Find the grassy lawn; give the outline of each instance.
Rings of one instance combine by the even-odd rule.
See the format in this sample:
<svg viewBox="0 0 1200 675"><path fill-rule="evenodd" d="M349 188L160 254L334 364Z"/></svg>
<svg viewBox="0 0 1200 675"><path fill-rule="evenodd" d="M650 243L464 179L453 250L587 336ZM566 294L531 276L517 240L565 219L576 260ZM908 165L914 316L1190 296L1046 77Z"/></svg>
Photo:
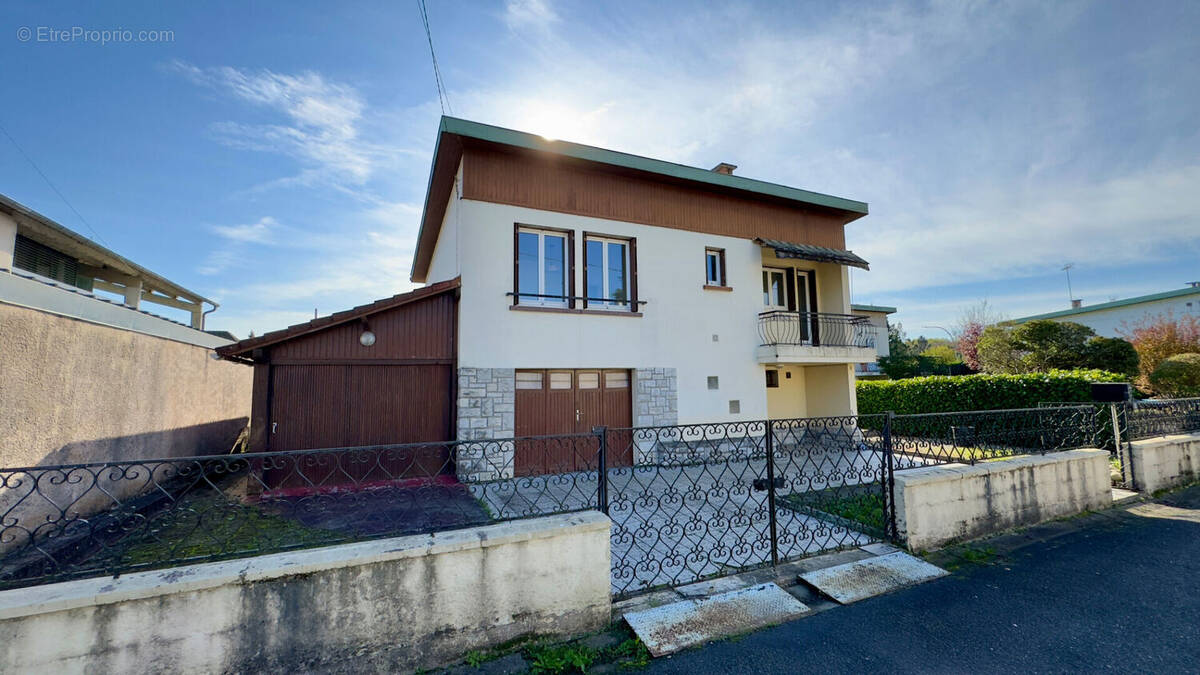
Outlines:
<svg viewBox="0 0 1200 675"><path fill-rule="evenodd" d="M864 533L881 534L885 531L885 514L883 497L879 492L878 485L872 484L868 486L856 486L805 493L793 493L780 498L784 507L820 518L822 514L832 515L861 525Z"/></svg>
<svg viewBox="0 0 1200 675"><path fill-rule="evenodd" d="M182 497L168 510L155 515L144 528L122 541L115 554L124 564L153 564L167 561L222 557L281 548L301 548L333 543L346 538L337 532L309 527L297 521L264 512L261 508L231 500L219 492L196 492Z"/></svg>

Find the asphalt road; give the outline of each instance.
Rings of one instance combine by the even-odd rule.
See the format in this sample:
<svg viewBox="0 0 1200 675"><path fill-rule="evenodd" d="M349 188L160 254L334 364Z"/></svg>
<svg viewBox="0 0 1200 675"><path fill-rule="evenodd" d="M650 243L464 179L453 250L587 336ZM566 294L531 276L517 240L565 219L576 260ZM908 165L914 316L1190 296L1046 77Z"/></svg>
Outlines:
<svg viewBox="0 0 1200 675"><path fill-rule="evenodd" d="M997 555L985 563L960 566L952 576L899 592L822 612L787 624L655 660L648 670L663 673L866 672L977 673L1004 672L1041 673L1097 671L1169 673L1200 673L1200 485L1158 501L1037 528L1017 537L1020 547ZM1002 552L1015 539L1011 537L995 542Z"/></svg>

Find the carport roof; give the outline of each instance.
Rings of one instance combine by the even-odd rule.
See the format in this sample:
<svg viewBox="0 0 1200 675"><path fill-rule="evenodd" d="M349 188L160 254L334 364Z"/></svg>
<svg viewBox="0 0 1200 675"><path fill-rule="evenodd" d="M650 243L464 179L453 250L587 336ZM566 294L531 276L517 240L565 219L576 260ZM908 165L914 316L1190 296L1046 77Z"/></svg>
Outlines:
<svg viewBox="0 0 1200 675"><path fill-rule="evenodd" d="M455 291L462 285L459 277L450 280L436 283L408 292L382 299L323 317L251 338L218 348L217 352L221 357L230 358L242 356L252 350L272 345L334 326L352 321L413 302L448 292Z"/></svg>

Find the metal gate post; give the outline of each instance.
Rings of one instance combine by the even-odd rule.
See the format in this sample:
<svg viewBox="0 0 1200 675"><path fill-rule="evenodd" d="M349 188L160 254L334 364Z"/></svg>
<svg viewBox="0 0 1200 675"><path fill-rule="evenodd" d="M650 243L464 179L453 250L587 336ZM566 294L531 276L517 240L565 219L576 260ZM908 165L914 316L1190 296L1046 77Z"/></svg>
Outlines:
<svg viewBox="0 0 1200 675"><path fill-rule="evenodd" d="M609 508L607 470L607 426L597 426L593 428L593 434L598 435L598 475L597 494L598 506L601 511L607 515L609 512Z"/></svg>
<svg viewBox="0 0 1200 675"><path fill-rule="evenodd" d="M773 451L773 435L772 422L768 419L765 423L765 438L766 460L767 496L771 550L771 562L772 566L778 565L778 548L776 506L776 490Z"/></svg>
<svg viewBox="0 0 1200 675"><path fill-rule="evenodd" d="M1134 489L1135 484L1134 469L1131 452L1127 453L1123 451L1123 444L1121 430L1122 419L1127 408L1125 403L1120 404L1121 412L1118 412L1118 403L1110 403L1111 422L1113 429L1115 451L1122 470L1122 481L1126 483L1125 487L1130 490Z"/></svg>
<svg viewBox="0 0 1200 675"><path fill-rule="evenodd" d="M892 429L895 413L889 410L885 415L883 433L883 450L885 465L885 470L883 478L885 483L885 506L888 512L888 534L890 539L896 540L898 536L897 529L894 478L894 452L892 438Z"/></svg>

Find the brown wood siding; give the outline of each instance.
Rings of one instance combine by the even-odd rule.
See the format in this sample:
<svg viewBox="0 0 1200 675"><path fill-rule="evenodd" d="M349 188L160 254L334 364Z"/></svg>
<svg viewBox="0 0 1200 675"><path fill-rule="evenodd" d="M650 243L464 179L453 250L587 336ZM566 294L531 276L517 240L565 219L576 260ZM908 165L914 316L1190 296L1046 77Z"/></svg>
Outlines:
<svg viewBox="0 0 1200 675"><path fill-rule="evenodd" d="M370 347L363 347L358 340L365 327L358 321L353 321L271 346L271 362L276 363L283 361L336 361L430 359L452 360L455 356L454 335L456 300L452 294L446 293L408 304L367 317L367 324L376 337L376 343Z"/></svg>
<svg viewBox="0 0 1200 675"><path fill-rule="evenodd" d="M752 239L759 237L845 249L844 223L858 216L729 194L725 194L625 173L598 169L588 164L559 157L502 151L472 144L464 152L463 197L470 199L684 230Z"/></svg>

